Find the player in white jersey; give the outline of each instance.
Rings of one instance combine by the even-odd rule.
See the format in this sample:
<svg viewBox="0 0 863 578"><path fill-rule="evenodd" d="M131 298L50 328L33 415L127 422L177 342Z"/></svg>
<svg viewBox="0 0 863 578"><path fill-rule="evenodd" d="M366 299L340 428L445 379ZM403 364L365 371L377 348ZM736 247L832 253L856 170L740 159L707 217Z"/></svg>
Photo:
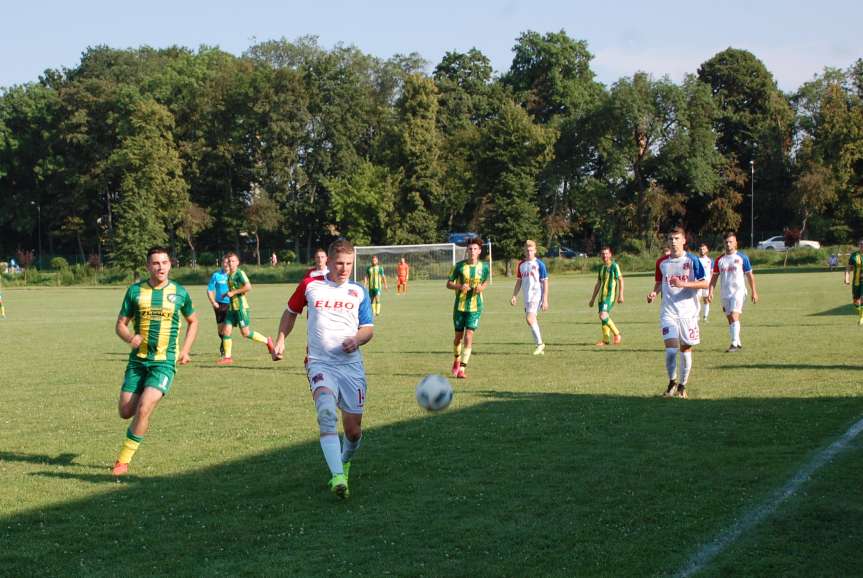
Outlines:
<svg viewBox="0 0 863 578"><path fill-rule="evenodd" d="M549 306L549 286L547 270L545 264L540 260L536 258L536 243L532 240L526 240L524 247L524 259L520 261L517 267L516 281L510 305L515 306L520 289L523 292L525 319L532 333L535 343L534 355L540 355L544 354L545 345L543 341L537 319L538 310L547 311Z"/></svg>
<svg viewBox="0 0 863 578"><path fill-rule="evenodd" d="M709 255L709 249L706 243L701 243L699 247L699 259L706 274L707 281L710 282L713 268L713 261ZM710 302L708 299L709 293L709 289L703 289L698 291L702 309L702 320L707 323L710 309Z"/></svg>
<svg viewBox="0 0 863 578"><path fill-rule="evenodd" d="M355 254L354 249L350 242L342 239L331 243L328 253L329 273L324 277L308 276L300 283L290 299L280 321L274 356L281 360L285 347L285 338L292 332L297 316L308 306L307 343L308 358L307 373L316 409L322 451L331 475L329 484L331 491L341 498L349 497L349 475L351 460L361 441L362 435L361 424L367 388L364 366L359 347L369 342L373 336L373 324L370 299L364 287L350 280ZM341 410L344 437L341 444L338 435L338 422L337 407Z"/></svg>
<svg viewBox="0 0 863 578"><path fill-rule="evenodd" d="M652 303L661 292L662 300L660 307L660 328L665 346L665 360L669 382L664 397L688 397L686 386L692 366L692 347L700 342L698 319L699 310L698 291L708 287L706 275L698 258L685 250L685 231L679 226L669 232L670 253L659 259L656 264L654 289L647 296L648 303ZM680 355L680 372L677 380L677 363L678 351Z"/></svg>
<svg viewBox="0 0 863 578"><path fill-rule="evenodd" d="M722 282L721 304L728 321L731 344L725 352L736 352L742 350L742 344L740 338L740 318L746 296L746 288L744 279L748 280L752 302L757 303L758 295L755 285L755 279L749 259L746 255L737 251L737 239L735 233L730 232L725 235L725 253L715 261L708 297L708 301L712 301L715 287L718 281Z"/></svg>

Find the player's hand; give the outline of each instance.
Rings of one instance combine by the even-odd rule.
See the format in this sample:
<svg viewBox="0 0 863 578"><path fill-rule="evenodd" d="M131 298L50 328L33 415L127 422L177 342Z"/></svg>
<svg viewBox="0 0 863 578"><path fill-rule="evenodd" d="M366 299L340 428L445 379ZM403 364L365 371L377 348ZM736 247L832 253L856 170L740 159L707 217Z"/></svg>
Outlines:
<svg viewBox="0 0 863 578"><path fill-rule="evenodd" d="M190 357L189 353L181 353L178 362L181 365L185 365L189 363L190 361Z"/></svg>
<svg viewBox="0 0 863 578"><path fill-rule="evenodd" d="M549 307L549 304L546 302L544 302L541 307L542 311L547 311Z"/></svg>
<svg viewBox="0 0 863 578"><path fill-rule="evenodd" d="M647 296L647 303L649 304L653 302L657 296L657 294L655 291L651 291Z"/></svg>
<svg viewBox="0 0 863 578"><path fill-rule="evenodd" d="M680 288L684 287L684 283L683 279L677 276L673 276L669 278L669 285L676 288Z"/></svg>
<svg viewBox="0 0 863 578"><path fill-rule="evenodd" d="M342 348L345 353L351 353L357 351L359 347L359 343L355 337L348 337L343 341Z"/></svg>
<svg viewBox="0 0 863 578"><path fill-rule="evenodd" d="M705 298L705 302L708 304L711 304L713 299L713 295L711 291Z"/></svg>
<svg viewBox="0 0 863 578"><path fill-rule="evenodd" d="M277 339L274 344L274 351L272 357L274 361L282 360L285 348L285 344L284 339Z"/></svg>
<svg viewBox="0 0 863 578"><path fill-rule="evenodd" d="M757 292L753 291L752 295L751 296L751 300L753 304L757 303L759 299Z"/></svg>
<svg viewBox="0 0 863 578"><path fill-rule="evenodd" d="M588 306L591 308L594 306L594 299L591 299L589 302Z"/></svg>
<svg viewBox="0 0 863 578"><path fill-rule="evenodd" d="M470 286L467 284L462 284L460 290L461 293L465 294L470 290Z"/></svg>
<svg viewBox="0 0 863 578"><path fill-rule="evenodd" d="M139 334L135 334L130 341L129 344L132 349L138 349L143 340L143 337Z"/></svg>
<svg viewBox="0 0 863 578"><path fill-rule="evenodd" d="M517 301L517 300L516 296L512 296L511 300L510 301L511 306L515 306Z"/></svg>
<svg viewBox="0 0 863 578"><path fill-rule="evenodd" d="M624 299L623 296L619 296L621 297L618 297L617 302L618 304L622 304L624 303Z"/></svg>

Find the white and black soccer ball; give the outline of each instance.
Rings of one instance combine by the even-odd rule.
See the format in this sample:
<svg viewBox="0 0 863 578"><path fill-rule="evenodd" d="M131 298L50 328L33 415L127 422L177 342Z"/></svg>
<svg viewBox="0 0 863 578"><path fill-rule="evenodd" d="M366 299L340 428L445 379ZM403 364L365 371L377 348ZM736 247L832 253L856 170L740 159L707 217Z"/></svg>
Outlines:
<svg viewBox="0 0 863 578"><path fill-rule="evenodd" d="M416 398L419 406L429 411L439 411L448 407L453 399L453 389L451 384L444 376L437 374L428 374L421 379L416 387Z"/></svg>

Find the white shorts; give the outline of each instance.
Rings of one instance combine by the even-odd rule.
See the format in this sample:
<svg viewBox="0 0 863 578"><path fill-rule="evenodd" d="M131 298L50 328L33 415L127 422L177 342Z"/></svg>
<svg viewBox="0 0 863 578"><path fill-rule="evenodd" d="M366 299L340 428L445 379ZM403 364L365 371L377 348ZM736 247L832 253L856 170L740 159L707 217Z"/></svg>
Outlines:
<svg viewBox="0 0 863 578"><path fill-rule="evenodd" d="M534 301L525 301L525 313L536 313L540 310L541 306L541 300Z"/></svg>
<svg viewBox="0 0 863 578"><path fill-rule="evenodd" d="M357 414L363 414L367 388L364 367L362 362L340 365L333 365L311 360L307 363L307 372L310 388L313 394L318 388L325 387L334 393L337 397L337 404L339 408L348 413Z"/></svg>
<svg viewBox="0 0 863 578"><path fill-rule="evenodd" d="M700 343L700 332L697 317L689 318L674 318L666 317L660 319L660 328L663 340L667 340L676 339L688 345L696 345Z"/></svg>
<svg viewBox="0 0 863 578"><path fill-rule="evenodd" d="M698 298L703 301L704 300L708 297L709 293L709 289L702 289L698 290Z"/></svg>
<svg viewBox="0 0 863 578"><path fill-rule="evenodd" d="M736 313L742 313L743 305L745 298L745 294L729 297L731 298L722 298L722 307L723 311L727 316L733 312Z"/></svg>

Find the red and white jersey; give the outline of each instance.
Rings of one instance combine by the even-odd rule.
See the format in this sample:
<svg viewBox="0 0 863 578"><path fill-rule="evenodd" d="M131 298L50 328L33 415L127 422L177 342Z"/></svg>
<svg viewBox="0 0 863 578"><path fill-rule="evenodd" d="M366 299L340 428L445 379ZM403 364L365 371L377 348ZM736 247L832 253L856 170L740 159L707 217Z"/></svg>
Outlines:
<svg viewBox="0 0 863 578"><path fill-rule="evenodd" d="M536 302L541 302L543 290L542 281L547 279L547 270L543 262L537 258L532 260L521 260L518 265L517 270L517 279L521 279L522 283L523 298L525 303Z"/></svg>
<svg viewBox="0 0 863 578"><path fill-rule="evenodd" d="M736 251L731 254L724 254L715 260L713 272L719 276L719 282L721 285L721 295L723 299L728 299L736 297L745 297L746 293L745 278L745 274L751 272L751 265L749 259L745 254Z"/></svg>
<svg viewBox="0 0 863 578"><path fill-rule="evenodd" d="M699 260L694 254L686 253L679 257L664 256L656 262L655 279L657 283L661 281L661 290L662 302L660 308L660 318L669 318L686 319L698 316L700 308L698 297L698 289L675 287L670 286L671 278L679 278L685 281L705 280L706 274Z"/></svg>
<svg viewBox="0 0 863 578"><path fill-rule="evenodd" d="M307 330L308 359L339 365L363 361L359 350L349 353L342 351L342 344L346 338L355 336L360 327L373 325L372 313L370 299L364 287L351 281L338 285L327 277L316 276L303 278L288 302L288 309L293 313L299 315L304 307L308 307L309 315Z"/></svg>
<svg viewBox="0 0 863 578"><path fill-rule="evenodd" d="M325 277L329 272L328 268L326 267L322 270L317 269L316 267L311 267L313 268L308 269L304 277Z"/></svg>

